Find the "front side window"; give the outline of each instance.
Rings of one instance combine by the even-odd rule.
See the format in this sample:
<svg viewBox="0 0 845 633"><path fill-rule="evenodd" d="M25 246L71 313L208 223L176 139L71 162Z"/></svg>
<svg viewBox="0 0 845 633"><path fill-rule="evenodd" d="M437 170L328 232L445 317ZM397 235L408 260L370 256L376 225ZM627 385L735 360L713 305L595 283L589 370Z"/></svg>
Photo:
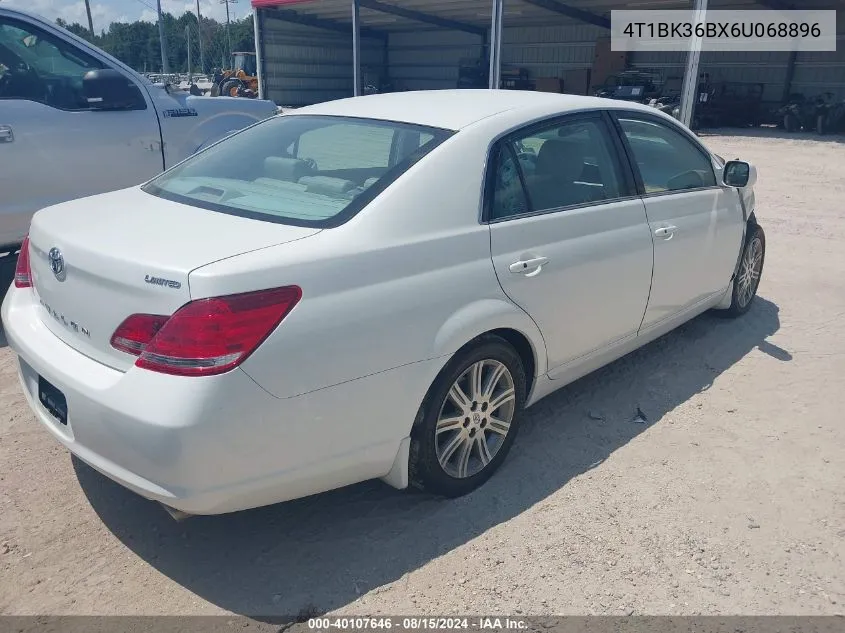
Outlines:
<svg viewBox="0 0 845 633"><path fill-rule="evenodd" d="M161 175L143 187L151 194L215 211L262 220L306 226L325 227L337 225L358 211L387 186L451 135L452 131L378 120L306 115L286 115L272 118L249 128L200 153Z"/></svg>
<svg viewBox="0 0 845 633"><path fill-rule="evenodd" d="M614 200L622 196L622 186L613 147L604 124L599 118L570 121L535 130L528 134L519 135L501 144L498 156L490 219L497 219L521 213L525 210L542 211Z"/></svg>
<svg viewBox="0 0 845 633"><path fill-rule="evenodd" d="M619 122L628 142L640 172L646 194L686 190L716 186L716 180L711 161L694 143L683 134L661 123L650 121L620 117Z"/></svg>
<svg viewBox="0 0 845 633"><path fill-rule="evenodd" d="M35 101L63 110L88 110L88 103L83 93L82 80L87 71L102 69L104 65L61 40L28 24L13 20L0 19L0 99L17 99Z"/></svg>

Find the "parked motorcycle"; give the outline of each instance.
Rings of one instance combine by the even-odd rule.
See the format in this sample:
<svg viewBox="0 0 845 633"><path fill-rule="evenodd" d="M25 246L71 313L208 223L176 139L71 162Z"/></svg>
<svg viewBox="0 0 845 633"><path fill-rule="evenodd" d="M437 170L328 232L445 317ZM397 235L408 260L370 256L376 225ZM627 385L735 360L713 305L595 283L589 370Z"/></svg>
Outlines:
<svg viewBox="0 0 845 633"><path fill-rule="evenodd" d="M833 133L837 133L845 131L845 101L840 100L836 100L833 94L828 92L823 97L824 100L819 103L816 110L816 131L819 135L823 135Z"/></svg>
<svg viewBox="0 0 845 633"><path fill-rule="evenodd" d="M791 94L787 103L778 110L780 125L788 132L796 132L801 130L814 131L821 135L841 131L845 125L845 103L836 100L833 94L828 92L808 99L802 94Z"/></svg>

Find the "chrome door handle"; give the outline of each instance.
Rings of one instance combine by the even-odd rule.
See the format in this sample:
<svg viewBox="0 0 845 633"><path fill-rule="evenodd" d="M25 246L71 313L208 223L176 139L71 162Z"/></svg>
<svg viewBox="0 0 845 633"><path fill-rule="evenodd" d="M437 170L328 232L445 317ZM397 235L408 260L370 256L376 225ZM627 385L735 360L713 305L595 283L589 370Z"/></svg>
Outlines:
<svg viewBox="0 0 845 633"><path fill-rule="evenodd" d="M537 257L530 259L517 261L509 266L509 272L516 274L523 274L528 277L541 273L542 268L548 261L548 257Z"/></svg>
<svg viewBox="0 0 845 633"><path fill-rule="evenodd" d="M14 135L11 126L7 125L0 125L0 143L10 143L14 141Z"/></svg>
<svg viewBox="0 0 845 633"><path fill-rule="evenodd" d="M665 238L663 239L667 240L671 239L676 231L677 231L677 227L673 226L668 226L659 228L654 231L655 236Z"/></svg>

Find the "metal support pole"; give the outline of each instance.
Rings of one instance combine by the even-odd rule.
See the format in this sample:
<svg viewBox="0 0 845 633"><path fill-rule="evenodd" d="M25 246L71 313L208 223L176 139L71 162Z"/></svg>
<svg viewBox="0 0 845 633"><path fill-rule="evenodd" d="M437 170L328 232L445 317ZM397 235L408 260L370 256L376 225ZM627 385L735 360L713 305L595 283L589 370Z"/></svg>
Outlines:
<svg viewBox="0 0 845 633"><path fill-rule="evenodd" d="M91 11L90 4L89 0L85 0L85 4L89 29L92 37L95 37L95 33L94 31Z"/></svg>
<svg viewBox="0 0 845 633"><path fill-rule="evenodd" d="M187 53L188 75L188 85L190 85L193 79L192 70L191 39L191 33L190 24L186 24L186 35Z"/></svg>
<svg viewBox="0 0 845 633"><path fill-rule="evenodd" d="M200 73L203 74L206 72L204 62L203 46L202 37L201 19L200 6L200 0L196 0L197 9L198 31L199 52L200 58Z"/></svg>
<svg viewBox="0 0 845 633"><path fill-rule="evenodd" d="M792 84L794 77L795 67L797 59L797 51L791 51L788 58L786 75L784 85L782 99L783 103L788 103L790 95L792 91Z"/></svg>
<svg viewBox="0 0 845 633"><path fill-rule="evenodd" d="M680 112L680 121L689 128L693 117L694 109L698 97L699 73L699 65L702 43L702 38L693 35L688 56L681 97ZM706 16L707 0L695 0L694 21L703 22Z"/></svg>
<svg viewBox="0 0 845 633"><path fill-rule="evenodd" d="M498 89L501 85L501 54L504 4L504 0L493 0L490 41L490 46L489 89Z"/></svg>
<svg viewBox="0 0 845 633"><path fill-rule="evenodd" d="M229 4L230 0L223 0L226 7L226 25L227 47L228 57L231 61L232 55L232 50L230 28L230 17Z"/></svg>
<svg viewBox="0 0 845 633"><path fill-rule="evenodd" d="M360 39L360 11L359 0L352 0L352 37L353 59L353 74L354 88L353 92L354 96L360 96L362 92L361 60Z"/></svg>
<svg viewBox="0 0 845 633"><path fill-rule="evenodd" d="M158 27L160 39L160 44L162 64L162 73L166 75L169 74L169 67L167 55L166 43L161 6L161 0L157 0Z"/></svg>
<svg viewBox="0 0 845 633"><path fill-rule="evenodd" d="M253 8L254 35L256 58L256 70L258 89L258 99L264 99L266 91L264 84L264 79L263 56L264 52L263 47L261 21L261 8Z"/></svg>

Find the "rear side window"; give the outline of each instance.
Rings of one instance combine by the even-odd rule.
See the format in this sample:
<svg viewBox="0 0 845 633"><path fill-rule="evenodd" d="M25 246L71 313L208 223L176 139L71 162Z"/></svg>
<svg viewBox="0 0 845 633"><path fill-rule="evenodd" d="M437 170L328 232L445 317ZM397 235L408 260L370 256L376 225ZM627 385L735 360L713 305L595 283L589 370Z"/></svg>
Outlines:
<svg viewBox="0 0 845 633"><path fill-rule="evenodd" d="M646 194L686 190L716 186L716 180L711 161L693 142L680 132L673 130L661 123L629 118L619 118L620 125L626 137L640 172Z"/></svg>
<svg viewBox="0 0 845 633"><path fill-rule="evenodd" d="M499 145L490 212L491 219L500 219L530 211L542 211L611 201L621 197L623 187L618 171L615 151L603 121L597 118L568 121L533 130L529 133L518 134Z"/></svg>
<svg viewBox="0 0 845 633"><path fill-rule="evenodd" d="M196 155L145 185L144 190L151 194L219 212L268 221L323 228L340 224L353 215L408 169L451 135L451 131L378 120L324 116L288 115L273 118L251 127Z"/></svg>

